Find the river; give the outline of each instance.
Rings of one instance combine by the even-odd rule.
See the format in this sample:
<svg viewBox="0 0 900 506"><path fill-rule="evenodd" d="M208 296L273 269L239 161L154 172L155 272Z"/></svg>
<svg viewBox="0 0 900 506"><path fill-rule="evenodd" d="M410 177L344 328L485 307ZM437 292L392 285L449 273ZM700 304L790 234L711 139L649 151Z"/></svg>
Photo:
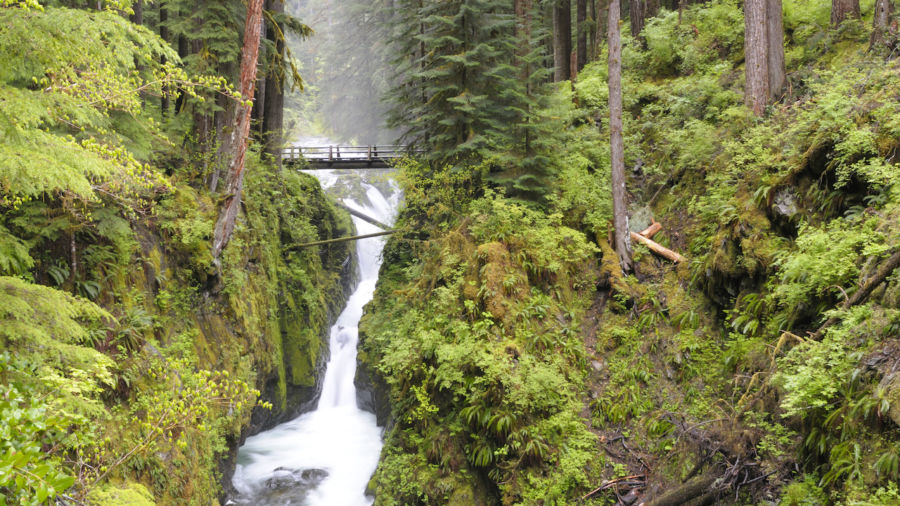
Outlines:
<svg viewBox="0 0 900 506"><path fill-rule="evenodd" d="M373 298L385 239L380 237L357 241L359 264L359 283L330 332L330 355L317 408L294 419L249 438L240 449L232 482L238 494L231 502L241 505L258 505L351 506L372 504L372 498L365 495L366 486L377 465L382 445L382 428L377 426L375 414L358 409L354 381L357 361L358 325L365 305ZM378 184L357 172L341 171L315 171L325 191L341 195L343 203L384 223L393 224L400 195L393 182L382 181ZM353 217L358 234L379 232L380 228ZM384 177L384 171L369 171L372 177Z"/></svg>

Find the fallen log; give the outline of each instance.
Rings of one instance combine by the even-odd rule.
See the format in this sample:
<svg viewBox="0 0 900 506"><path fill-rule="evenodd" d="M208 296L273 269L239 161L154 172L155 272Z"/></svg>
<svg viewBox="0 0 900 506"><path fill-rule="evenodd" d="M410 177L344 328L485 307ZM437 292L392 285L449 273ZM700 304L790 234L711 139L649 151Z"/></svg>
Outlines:
<svg viewBox="0 0 900 506"><path fill-rule="evenodd" d="M717 478L713 473L704 476L698 477L690 481L647 503L646 506L676 506L683 505L694 499L704 496L711 492Z"/></svg>
<svg viewBox="0 0 900 506"><path fill-rule="evenodd" d="M842 305L845 310L866 301L873 291L896 269L900 266L900 249L897 249L885 263L881 265L874 275L864 282L862 286ZM840 320L836 317L831 317L810 337L814 340L820 340L823 336L825 330Z"/></svg>
<svg viewBox="0 0 900 506"><path fill-rule="evenodd" d="M288 246L283 251L287 251L309 247L345 242L370 238L388 235L395 233L397 230L388 230L381 232L355 236L324 240L307 243Z"/></svg>
<svg viewBox="0 0 900 506"><path fill-rule="evenodd" d="M686 258L679 254L645 237L632 231L630 235L633 240L642 244L649 248L653 252L676 263L687 261Z"/></svg>
<svg viewBox="0 0 900 506"><path fill-rule="evenodd" d="M355 210L339 202L338 203L339 206L349 212L353 216L357 217L363 220L384 230L390 230L389 226L365 214Z"/></svg>
<svg viewBox="0 0 900 506"><path fill-rule="evenodd" d="M662 229L662 225L655 221L646 229L638 234L648 239L652 239L652 237Z"/></svg>

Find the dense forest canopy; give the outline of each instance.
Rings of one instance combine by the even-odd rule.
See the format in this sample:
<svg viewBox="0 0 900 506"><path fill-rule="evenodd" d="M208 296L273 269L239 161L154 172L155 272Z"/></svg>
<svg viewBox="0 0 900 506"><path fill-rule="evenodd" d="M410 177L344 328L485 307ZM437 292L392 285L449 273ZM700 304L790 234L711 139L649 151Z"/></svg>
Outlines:
<svg viewBox="0 0 900 506"><path fill-rule="evenodd" d="M207 504L225 501L237 448L246 436L292 418L315 399L328 346L324 337L352 282L353 247L344 241L308 249L296 245L352 235L351 218L323 194L319 182L281 159L282 148L310 134L368 144L399 141L418 150L396 165L406 203L385 252L379 288L361 323L359 366L386 432L380 463L367 489L377 504L711 504L898 504L900 471L900 177L900 35L892 0L611 0L225 0L0 0L0 472L0 504Z"/></svg>

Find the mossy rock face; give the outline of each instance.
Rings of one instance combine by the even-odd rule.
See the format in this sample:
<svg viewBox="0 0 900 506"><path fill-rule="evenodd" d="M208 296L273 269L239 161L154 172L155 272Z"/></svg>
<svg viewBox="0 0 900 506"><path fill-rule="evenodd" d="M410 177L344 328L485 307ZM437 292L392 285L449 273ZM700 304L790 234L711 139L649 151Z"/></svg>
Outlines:
<svg viewBox="0 0 900 506"><path fill-rule="evenodd" d="M890 373L881 380L879 387L882 391L884 396L890 403L890 407L888 415L894 423L900 426L900 373Z"/></svg>
<svg viewBox="0 0 900 506"><path fill-rule="evenodd" d="M481 301L488 312L496 319L505 321L508 313L509 305L508 299L518 297L520 290L520 283L509 284L508 280L522 280L527 279L527 274L513 262L508 248L502 242L490 242L479 246L476 253L479 260L479 270L481 285Z"/></svg>
<svg viewBox="0 0 900 506"><path fill-rule="evenodd" d="M87 497L88 503L107 506L155 506L156 503L153 496L143 484L132 482L127 482L123 483L108 483L99 488L90 492Z"/></svg>
<svg viewBox="0 0 900 506"><path fill-rule="evenodd" d="M485 506L494 503L490 499L484 492L477 489L472 483L465 481L459 481L456 485L447 502L447 506Z"/></svg>

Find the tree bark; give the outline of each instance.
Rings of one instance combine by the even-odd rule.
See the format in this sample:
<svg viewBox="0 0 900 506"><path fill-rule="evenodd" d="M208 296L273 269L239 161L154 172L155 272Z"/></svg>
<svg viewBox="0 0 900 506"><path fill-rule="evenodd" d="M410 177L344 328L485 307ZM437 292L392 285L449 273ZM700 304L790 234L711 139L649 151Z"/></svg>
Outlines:
<svg viewBox="0 0 900 506"><path fill-rule="evenodd" d="M644 245L654 253L676 263L684 262L686 259L681 255L653 241L642 234L631 232L630 235L631 239Z"/></svg>
<svg viewBox="0 0 900 506"><path fill-rule="evenodd" d="M576 71L580 72L588 62L588 37L587 14L587 0L576 0L576 30L577 34L576 41L577 41L576 48L577 59L576 66Z"/></svg>
<svg viewBox="0 0 900 506"><path fill-rule="evenodd" d="M859 0L832 0L831 24L835 27L839 26L844 21L849 18L860 18L861 16Z"/></svg>
<svg viewBox="0 0 900 506"><path fill-rule="evenodd" d="M269 155L279 169L281 168L282 149L284 142L283 126L284 122L284 74L280 75L268 75L265 81L265 94L264 109L262 119L262 128L264 143L264 152ZM267 30L267 39L273 42L275 53L272 58L283 60L285 48L284 39L278 33L282 28L269 26ZM285 4L280 0L270 0L270 11L277 15L284 12Z"/></svg>
<svg viewBox="0 0 900 506"><path fill-rule="evenodd" d="M659 0L632 0L630 3L630 21L631 33L633 37L638 38L645 25L648 18L655 16L658 12L660 5Z"/></svg>
<svg viewBox="0 0 900 506"><path fill-rule="evenodd" d="M762 116L769 98L768 53L768 42L766 16L768 0L746 0L744 5L745 23L745 72L746 76L745 91L745 102L757 116Z"/></svg>
<svg viewBox="0 0 900 506"><path fill-rule="evenodd" d="M162 4L160 4L159 13L159 31L161 39L166 42L169 42L168 11L166 7ZM161 113L162 117L166 117L168 114L170 106L169 90L164 87L160 100ZM160 56L161 62L164 66L167 62L167 61L165 56Z"/></svg>
<svg viewBox="0 0 900 506"><path fill-rule="evenodd" d="M178 53L182 60L183 61L190 53L190 48L188 39L183 35L179 35L178 40ZM184 110L186 95L184 92L179 91L176 96L175 105L175 114L181 114Z"/></svg>
<svg viewBox="0 0 900 506"><path fill-rule="evenodd" d="M590 46L588 55L588 59L591 60L596 58L598 53L598 39L597 35L600 28L598 0L590 0L590 17L591 23L589 37L589 42Z"/></svg>
<svg viewBox="0 0 900 506"><path fill-rule="evenodd" d="M139 25L143 25L144 18L143 11L143 0L138 0L133 3L133 15L131 16L131 20L134 24Z"/></svg>
<svg viewBox="0 0 900 506"><path fill-rule="evenodd" d="M234 150L227 177L225 198L215 228L212 249L212 256L217 261L220 254L230 241L239 209L244 178L245 160L249 140L252 106L255 90L259 49L260 43L263 0L248 0L247 13L244 32L241 62L240 90L243 102L238 109L238 123L232 134Z"/></svg>
<svg viewBox="0 0 900 506"><path fill-rule="evenodd" d="M609 71L609 103L610 117L611 175L614 221L615 232L614 239L614 246L624 272L628 273L632 271L632 259L627 210L624 161L623 120L623 104L621 82L621 69L620 0L611 0L609 8L608 35L609 57L608 61Z"/></svg>
<svg viewBox="0 0 900 506"><path fill-rule="evenodd" d="M572 75L571 62L572 43L571 16L571 0L558 0L553 8L554 40L553 48L554 60L554 81L558 82L570 79Z"/></svg>
<svg viewBox="0 0 900 506"><path fill-rule="evenodd" d="M870 42L870 50L884 40L884 34L888 29L891 14L893 13L893 7L890 0L876 0L873 18L873 30Z"/></svg>
<svg viewBox="0 0 900 506"><path fill-rule="evenodd" d="M766 7L767 64L768 76L768 98L774 99L780 96L786 82L785 69L784 40L782 0L767 0Z"/></svg>
<svg viewBox="0 0 900 506"><path fill-rule="evenodd" d="M638 234L648 239L652 239L655 234L662 230L662 226L660 223L654 221L648 228Z"/></svg>

